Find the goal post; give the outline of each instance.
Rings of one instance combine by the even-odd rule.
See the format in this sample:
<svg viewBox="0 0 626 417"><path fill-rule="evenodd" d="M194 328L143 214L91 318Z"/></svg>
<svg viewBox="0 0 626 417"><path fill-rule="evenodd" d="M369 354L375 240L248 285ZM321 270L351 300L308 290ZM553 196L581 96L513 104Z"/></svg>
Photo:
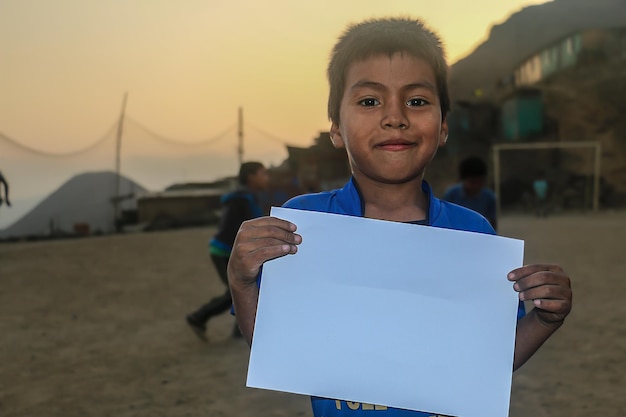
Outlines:
<svg viewBox="0 0 626 417"><path fill-rule="evenodd" d="M599 206L601 155L601 143L594 141L586 141L582 142L546 142L524 143L493 144L492 148L494 171L494 186L495 190L497 215L499 216L501 211L500 171L500 155L501 151L520 150L558 149L590 148L595 150L594 157L594 175L592 201L592 207L593 211L599 211Z"/></svg>

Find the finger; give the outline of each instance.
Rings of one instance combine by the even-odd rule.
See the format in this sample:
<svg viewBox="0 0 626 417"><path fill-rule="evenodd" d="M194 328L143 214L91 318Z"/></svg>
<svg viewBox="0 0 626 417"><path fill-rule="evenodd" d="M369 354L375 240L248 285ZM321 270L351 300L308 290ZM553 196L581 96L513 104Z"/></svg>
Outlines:
<svg viewBox="0 0 626 417"><path fill-rule="evenodd" d="M571 283L569 277L563 273L548 271L540 271L516 280L513 286L516 291L521 292L529 289L546 285L554 285L567 288L571 288Z"/></svg>
<svg viewBox="0 0 626 417"><path fill-rule="evenodd" d="M301 237L298 235L292 235L291 237L287 236L279 238L269 237L259 237L251 239L244 243L243 242L239 244L239 250L244 253L248 253L256 251L263 247L269 247L285 245L293 246L297 246L301 241Z"/></svg>
<svg viewBox="0 0 626 417"><path fill-rule="evenodd" d="M236 244L242 242L247 242L255 240L270 238L276 239L282 242L293 244L299 244L303 241L301 235L294 233L295 226L294 224L280 220L285 223L264 222L261 224L246 224L241 226L236 237ZM290 225L294 227L287 227Z"/></svg>
<svg viewBox="0 0 626 417"><path fill-rule="evenodd" d="M274 217L266 216L249 220L242 223L240 229L245 229L251 227L256 227L260 228L265 227L276 227L288 231L293 232L297 229L296 225L288 221Z"/></svg>
<svg viewBox="0 0 626 417"><path fill-rule="evenodd" d="M256 250L249 255L255 258L263 260L261 263L281 257L290 254L295 254L298 250L296 245L282 244L283 245L265 246L261 247Z"/></svg>
<svg viewBox="0 0 626 417"><path fill-rule="evenodd" d="M522 301L540 299L565 300L571 300L571 290L565 287L556 285L544 285L542 286L536 287L520 292L519 297Z"/></svg>
<svg viewBox="0 0 626 417"><path fill-rule="evenodd" d="M229 267L232 268L236 275L245 278L251 278L256 277L262 264L270 260L275 259L290 254L295 254L297 251L297 246L286 244L257 247L250 251L242 251L240 256L231 256L231 262L229 262Z"/></svg>
<svg viewBox="0 0 626 417"><path fill-rule="evenodd" d="M244 231L240 231L236 237L234 247L243 246L248 250L252 250L256 247L264 245L270 246L284 244L299 245L302 241L301 235L286 231L282 229L271 227L265 227L258 230Z"/></svg>
<svg viewBox="0 0 626 417"><path fill-rule="evenodd" d="M554 299L543 299L533 299L533 305L538 308L547 312L558 314L566 314L570 311L571 307L571 303L566 300Z"/></svg>
<svg viewBox="0 0 626 417"><path fill-rule="evenodd" d="M291 254L296 253L297 249L296 245L273 239L264 239L262 240L249 242L235 247L230 259L235 259L238 264L245 265L243 269L250 270L260 267L265 262L287 254Z"/></svg>
<svg viewBox="0 0 626 417"><path fill-rule="evenodd" d="M531 264L533 265L528 265L512 270L506 277L511 281L516 281L525 277L536 273L545 271L557 273L563 273L562 269L559 265L543 264Z"/></svg>

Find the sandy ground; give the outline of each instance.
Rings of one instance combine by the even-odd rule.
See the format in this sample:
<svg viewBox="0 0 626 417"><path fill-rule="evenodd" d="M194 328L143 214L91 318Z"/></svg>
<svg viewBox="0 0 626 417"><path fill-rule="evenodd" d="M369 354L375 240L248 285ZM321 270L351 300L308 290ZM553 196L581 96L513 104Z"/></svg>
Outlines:
<svg viewBox="0 0 626 417"><path fill-rule="evenodd" d="M186 326L182 317L222 289L207 255L206 244L213 231L209 228L152 233L132 234L64 241L0 244L0 416L121 416L311 416L307 397L245 388L248 348L244 341L229 338L234 318L226 314L210 322L209 343L201 343ZM626 258L623 243L626 232L626 212L564 215L543 219L507 216L501 219L501 235L526 239L526 262L553 262L562 264L572 277L575 294L574 310L566 323L515 376L510 416L626 416Z"/></svg>

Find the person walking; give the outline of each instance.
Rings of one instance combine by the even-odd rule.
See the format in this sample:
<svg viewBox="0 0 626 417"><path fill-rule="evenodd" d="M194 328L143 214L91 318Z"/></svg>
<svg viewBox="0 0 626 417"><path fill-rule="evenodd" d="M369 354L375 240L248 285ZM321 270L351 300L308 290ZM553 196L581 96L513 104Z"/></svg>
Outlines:
<svg viewBox="0 0 626 417"><path fill-rule="evenodd" d="M0 189L0 207L5 201L8 207L12 206L11 205L9 198L9 186L7 181L3 175L1 171L0 173L0 183L4 188L4 198L2 197L2 193Z"/></svg>
<svg viewBox="0 0 626 417"><path fill-rule="evenodd" d="M223 206L223 210L218 230L215 236L211 239L209 246L211 258L221 280L226 286L225 292L211 300L186 316L186 322L200 339L206 341L206 325L210 318L230 310L232 303L231 293L228 285L227 268L235 237L241 225L244 221L259 217L265 213L259 204L257 193L266 190L269 184L269 173L261 162L246 162L241 165L238 178L241 187L237 190L222 197L221 202ZM239 329L236 324L233 333L233 337L240 337Z"/></svg>

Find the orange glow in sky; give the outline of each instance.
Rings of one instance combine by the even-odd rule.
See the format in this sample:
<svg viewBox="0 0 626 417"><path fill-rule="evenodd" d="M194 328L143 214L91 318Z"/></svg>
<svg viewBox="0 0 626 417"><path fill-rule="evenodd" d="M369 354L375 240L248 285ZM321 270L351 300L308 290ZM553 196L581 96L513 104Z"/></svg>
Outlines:
<svg viewBox="0 0 626 417"><path fill-rule="evenodd" d="M63 153L83 149L109 133L110 140L86 155L69 159L42 157L23 151L0 137L0 169L11 182L14 207L1 213L0 229L74 175L90 170L115 170L115 124L119 116L124 92L128 92L121 172L153 191L182 181L208 181L235 173L238 168L236 123L239 106L244 110L244 158L276 166L287 157L285 143L308 147L319 133L330 128L326 114L327 86L325 71L331 47L347 25L367 18L398 15L422 18L444 40L450 65L467 54L486 39L492 25L504 22L512 13L547 0L385 0L333 1L241 0L116 0L99 2L79 0L1 0L0 5L0 133L43 152ZM149 138L147 134L129 123L132 118L160 136L188 143L203 141L229 129L230 134L200 150L175 148Z"/></svg>
<svg viewBox="0 0 626 417"><path fill-rule="evenodd" d="M129 91L127 111L130 116L163 135L191 142L213 136L236 122L238 106L243 106L246 122L294 144L308 145L319 130L327 130L325 68L329 52L336 38L348 24L368 17L406 15L422 18L444 38L450 64L467 54L486 37L492 24L502 22L512 13L528 5L546 2L539 0L445 0L441 1L405 0L315 1L193 0L175 1L151 0L96 2L77 0L3 0L0 5L0 131L38 149L61 152L77 149L98 139L118 116L124 91ZM256 152L252 131L247 130L248 152Z"/></svg>

